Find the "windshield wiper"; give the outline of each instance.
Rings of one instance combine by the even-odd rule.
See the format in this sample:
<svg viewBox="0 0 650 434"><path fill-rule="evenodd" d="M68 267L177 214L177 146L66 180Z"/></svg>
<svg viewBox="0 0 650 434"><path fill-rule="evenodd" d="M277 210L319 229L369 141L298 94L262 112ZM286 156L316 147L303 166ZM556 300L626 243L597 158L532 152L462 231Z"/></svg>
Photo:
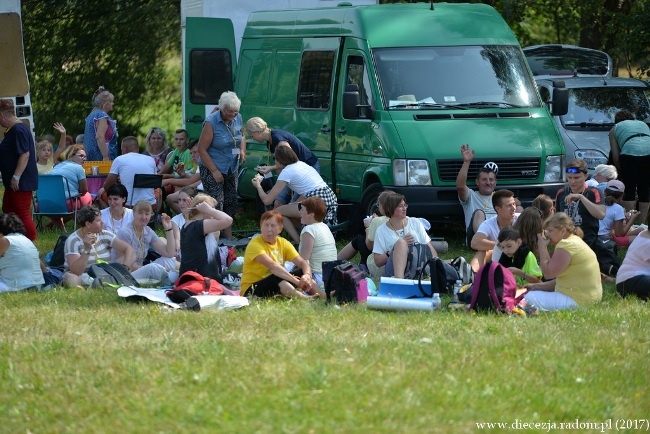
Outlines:
<svg viewBox="0 0 650 434"><path fill-rule="evenodd" d="M495 102L482 101L478 102L475 102L458 104L464 107L500 107L521 108L525 106L512 104L507 102Z"/></svg>
<svg viewBox="0 0 650 434"><path fill-rule="evenodd" d="M591 127L613 127L614 125L615 124L610 122L606 123L585 122L578 122L580 123L567 124L567 126L578 126L582 128Z"/></svg>
<svg viewBox="0 0 650 434"><path fill-rule="evenodd" d="M390 104L389 108L399 108L420 107L434 109L451 109L466 110L466 107L461 107L456 104L447 104L416 102L409 102L411 103L405 102L407 103L403 103L391 105Z"/></svg>

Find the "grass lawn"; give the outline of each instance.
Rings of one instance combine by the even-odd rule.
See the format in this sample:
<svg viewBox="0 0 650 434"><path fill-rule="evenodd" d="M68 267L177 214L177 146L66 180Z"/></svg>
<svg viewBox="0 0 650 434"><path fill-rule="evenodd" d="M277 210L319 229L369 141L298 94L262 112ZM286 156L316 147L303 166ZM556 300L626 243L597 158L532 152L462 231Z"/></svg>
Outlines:
<svg viewBox="0 0 650 434"><path fill-rule="evenodd" d="M237 311L171 311L156 304L126 302L110 290L57 289L47 292L27 291L0 295L0 419L1 433L173 433L441 433L506 432L508 427L480 428L477 423L498 422L507 424L556 423L555 430L539 425L533 432L560 432L560 423L600 423L612 419L612 430L632 419L646 431L650 407L648 384L649 324L648 305L636 299L621 299L608 283L602 303L587 309L521 318L442 311L430 313L369 311L362 305L339 308L318 301L286 300L253 300L250 307ZM457 230L444 228L451 248L446 258L467 254ZM51 249L58 233L39 234L38 248L44 253ZM605 432L600 429L574 429L569 426L561 432Z"/></svg>

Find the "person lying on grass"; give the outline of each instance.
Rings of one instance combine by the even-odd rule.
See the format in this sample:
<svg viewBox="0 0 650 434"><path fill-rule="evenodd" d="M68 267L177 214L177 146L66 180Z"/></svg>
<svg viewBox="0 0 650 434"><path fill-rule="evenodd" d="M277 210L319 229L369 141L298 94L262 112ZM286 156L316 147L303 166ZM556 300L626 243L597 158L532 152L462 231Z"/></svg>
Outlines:
<svg viewBox="0 0 650 434"><path fill-rule="evenodd" d="M91 282L87 269L93 264L101 262L111 262L112 253L114 253L112 262L122 263L128 270L135 260L135 252L129 244L121 240L113 233L104 229L99 209L94 206L84 206L77 213L77 224L80 228L67 238L64 249L65 262L64 266L66 271L62 279L63 286L88 286Z"/></svg>
<svg viewBox="0 0 650 434"><path fill-rule="evenodd" d="M290 242L279 236L283 229L283 217L278 211L267 211L262 216L260 222L261 234L254 237L249 243L245 252L241 288L243 296L273 297L279 295L287 297L307 298L326 297L312 277L312 271L308 261L301 257ZM299 268L292 273L286 271L284 264L288 260ZM302 289L297 291L296 287Z"/></svg>

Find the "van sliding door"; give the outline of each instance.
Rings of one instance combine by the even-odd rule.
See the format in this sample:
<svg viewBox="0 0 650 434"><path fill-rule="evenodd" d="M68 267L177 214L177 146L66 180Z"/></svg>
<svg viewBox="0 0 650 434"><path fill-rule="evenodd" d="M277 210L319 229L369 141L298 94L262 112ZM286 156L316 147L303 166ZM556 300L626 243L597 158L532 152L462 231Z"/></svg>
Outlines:
<svg viewBox="0 0 650 434"><path fill-rule="evenodd" d="M303 48L296 99L295 123L292 127L293 134L300 138L319 158L321 176L328 184L333 185L334 176L331 161L331 152L335 126L332 122L332 108L335 102L335 94L340 38L304 38L303 43Z"/></svg>

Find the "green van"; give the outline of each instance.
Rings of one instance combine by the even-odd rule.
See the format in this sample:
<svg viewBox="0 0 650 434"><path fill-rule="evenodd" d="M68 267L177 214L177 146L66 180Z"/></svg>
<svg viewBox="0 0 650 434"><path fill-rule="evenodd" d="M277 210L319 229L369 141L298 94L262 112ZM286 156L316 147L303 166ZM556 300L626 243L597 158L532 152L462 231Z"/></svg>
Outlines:
<svg viewBox="0 0 650 434"><path fill-rule="evenodd" d="M426 216L436 221L462 222L462 213L454 183L462 163L460 145L467 142L477 154L470 168L469 179L488 161L498 164L498 186L511 189L525 205L542 192L553 196L564 180L564 146L548 107L541 101L522 51L512 31L494 9L484 4L427 4L421 3L360 6L341 5L329 8L252 12L244 32L238 59L235 63L232 23L226 19L186 18L184 118L191 136L198 137L208 106L216 104L222 91L234 89L242 101L241 112L244 120L260 115L272 127L292 132L320 157L321 174L342 201L359 203L368 214L381 190L387 187L405 194L411 215ZM250 182L255 167L270 162L267 147L248 138L246 172L238 188L241 196L251 198L257 194ZM550 106L554 114L566 113L567 91L558 86Z"/></svg>

